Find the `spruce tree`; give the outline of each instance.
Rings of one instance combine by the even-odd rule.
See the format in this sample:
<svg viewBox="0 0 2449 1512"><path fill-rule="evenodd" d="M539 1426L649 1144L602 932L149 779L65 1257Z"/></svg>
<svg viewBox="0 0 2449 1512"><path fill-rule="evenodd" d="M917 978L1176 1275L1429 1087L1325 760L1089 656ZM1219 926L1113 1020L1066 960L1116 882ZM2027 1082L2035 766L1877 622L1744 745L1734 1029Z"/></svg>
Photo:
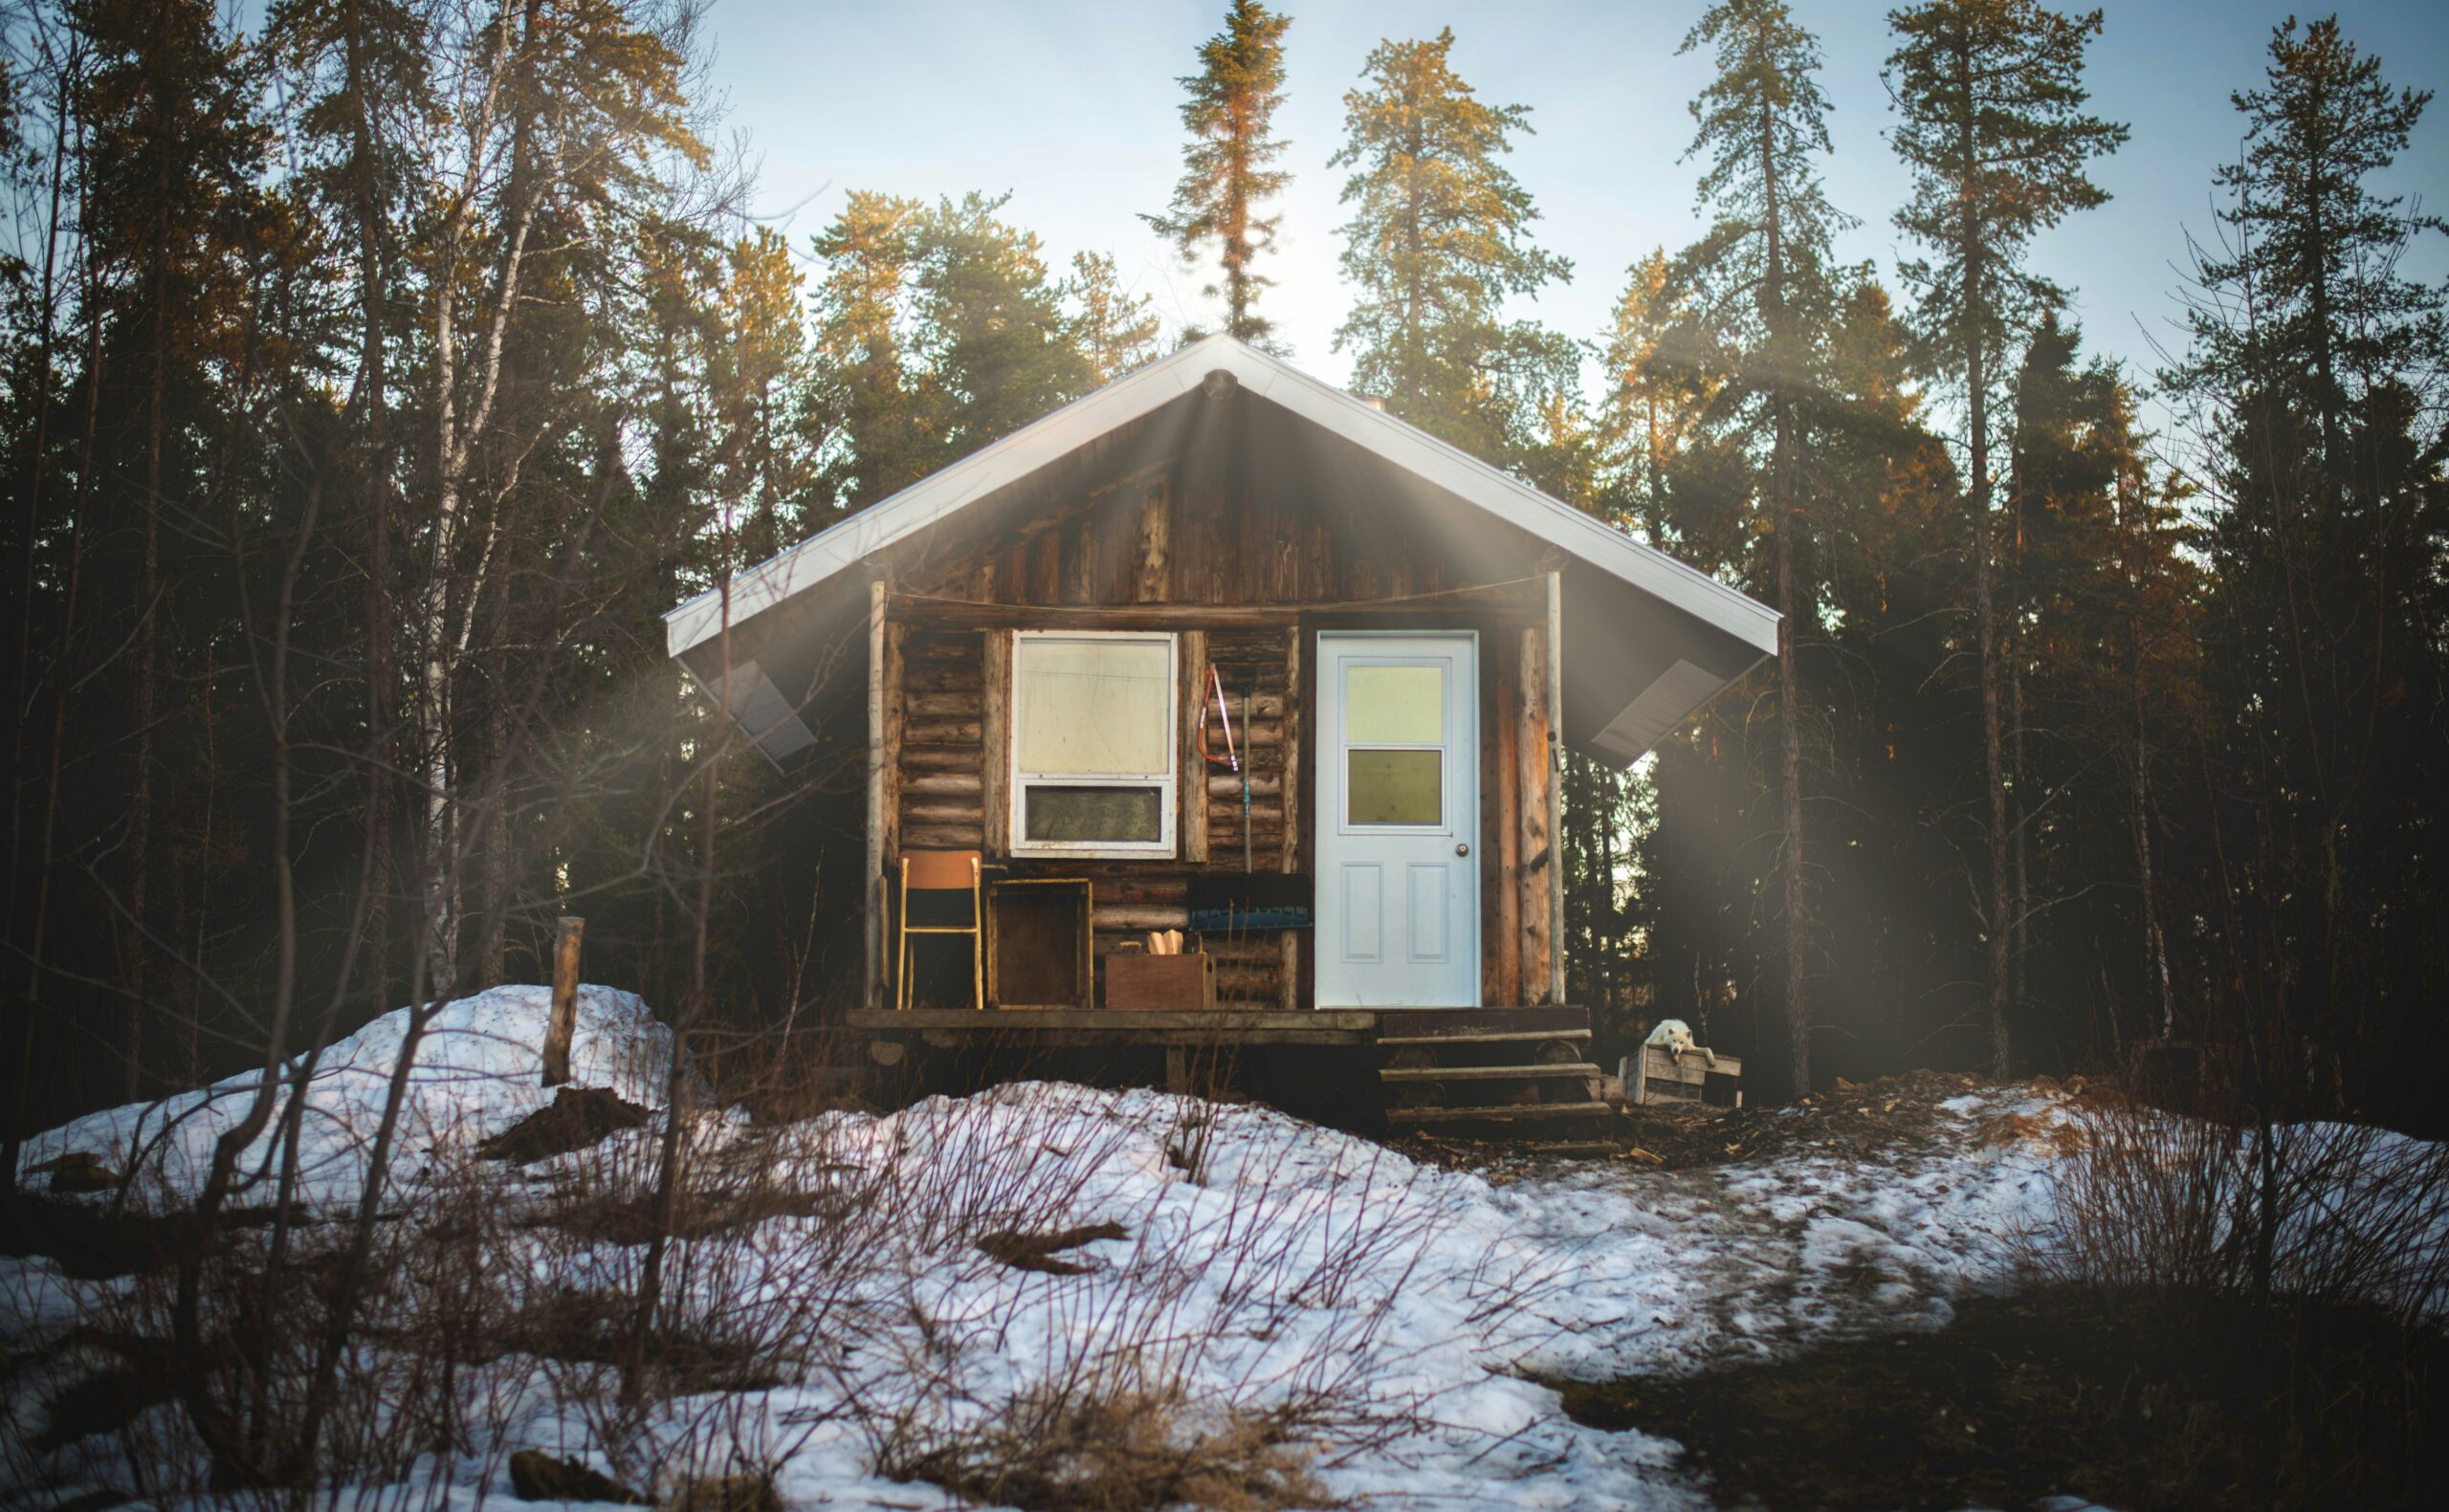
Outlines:
<svg viewBox="0 0 2449 1512"><path fill-rule="evenodd" d="M1578 349L1527 322L1505 322L1503 299L1570 278L1571 263L1534 246L1528 232L1537 214L1531 196L1500 162L1515 133L1530 131L1528 107L1487 105L1449 67L1453 33L1447 28L1432 40L1382 41L1365 60L1362 85L1346 94L1346 140L1330 165L1353 168L1340 199L1354 208L1339 266L1358 293L1334 348L1353 353L1355 387L1382 397L1392 411L1481 456L1498 457L1538 432L1537 400L1571 380Z"/></svg>
<svg viewBox="0 0 2449 1512"><path fill-rule="evenodd" d="M1900 118L1891 142L1913 174L1913 191L1895 223L1929 254L1901 264L1900 273L1917 297L1910 324L1927 369L1954 387L1963 402L1989 821L1988 1020L1993 1074L2010 1074L2011 939L2019 907L2009 887L2009 778L2005 755L2001 628L2008 617L1997 592L1992 489L1992 410L2012 341L2061 296L2054 285L2025 266L2028 244L2038 231L2107 198L2085 174L2087 159L2112 151L2126 140L2127 128L2085 113L2084 55L2101 26L2100 11L2070 17L2028 0L1928 0L1888 16L1900 41L1884 73Z"/></svg>
<svg viewBox="0 0 2449 1512"><path fill-rule="evenodd" d="M1146 296L1133 294L1122 286L1113 255L1084 251L1073 255L1073 275L1066 291L1072 309L1071 324L1074 341L1091 368L1091 381L1101 385L1156 359L1160 324Z"/></svg>
<svg viewBox="0 0 2449 1512"><path fill-rule="evenodd" d="M2265 87L2234 97L2247 126L2243 160L2224 170L2226 246L2200 260L2188 304L2195 343L2167 378L2194 405L2213 581L2204 620L2216 812L2224 838L2265 880L2231 917L2248 948L2276 963L2264 981L2232 983L2221 1003L2258 1050L2263 1110L2286 1117L2312 1069L2320 1095L2306 1111L2340 1113L2353 1085L2423 1103L2433 1096L2415 1072L2440 1045L2434 1016L2389 1015L2386 1005L2425 997L2430 931L2449 886L2438 862L2437 792L2448 780L2449 664L2438 629L2449 614L2449 494L2437 388L2444 362L2444 294L2403 277L2405 252L2441 223L2374 190L2372 181L2408 145L2430 96L2398 89L2328 20L2301 29L2291 21L2273 30ZM2280 1059L2299 1041L2322 1047L2312 1068Z"/></svg>
<svg viewBox="0 0 2449 1512"><path fill-rule="evenodd" d="M1180 114L1190 139L1183 151L1183 168L1167 215L1140 217L1175 246L1187 265L1213 242L1222 275L1202 293L1225 300L1224 335L1275 350L1272 323L1255 310L1262 294L1274 280L1253 271L1257 257L1270 249L1281 216L1261 211L1291 182L1289 173L1271 166L1289 145L1273 136L1273 116L1283 101L1284 36L1291 18L1271 12L1260 0L1234 0L1224 30L1199 48L1200 72L1179 79L1187 94Z"/></svg>
<svg viewBox="0 0 2449 1512"><path fill-rule="evenodd" d="M1796 24L1784 0L1720 0L1693 27L1679 51L1711 48L1719 73L1690 107L1698 128L1688 154L1707 160L1697 199L1716 216L1709 233L1683 258L1725 382L1712 405L1714 422L1760 438L1765 451L1755 510L1774 544L1774 594L1779 613L1778 666L1780 911L1783 917L1785 1009L1790 1075L1797 1097L1810 1092L1810 1020L1807 981L1810 926L1803 873L1802 734L1804 709L1797 633L1816 617L1809 567L1801 561L1799 495L1818 332L1829 307L1830 236L1851 221L1827 204L1815 161L1830 151L1817 38Z"/></svg>

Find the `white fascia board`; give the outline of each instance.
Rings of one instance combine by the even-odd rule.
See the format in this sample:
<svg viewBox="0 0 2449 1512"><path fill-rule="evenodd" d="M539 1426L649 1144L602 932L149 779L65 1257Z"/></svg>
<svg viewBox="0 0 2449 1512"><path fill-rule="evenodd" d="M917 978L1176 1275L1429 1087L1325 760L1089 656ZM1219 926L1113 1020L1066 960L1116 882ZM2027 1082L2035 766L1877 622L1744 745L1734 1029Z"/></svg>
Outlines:
<svg viewBox="0 0 2449 1512"><path fill-rule="evenodd" d="M1751 598L1401 420L1236 342L1229 366L1262 368L1258 373L1236 370L1246 386L1324 428L1484 509L1494 515L1644 590L1764 653L1775 653L1779 614Z"/></svg>
<svg viewBox="0 0 2449 1512"><path fill-rule="evenodd" d="M1774 610L1468 454L1225 335L1201 340L1078 400L732 580L731 614L735 622L770 607L1187 392L1212 371L1224 369L1254 393L1766 653L1775 653L1779 616ZM722 610L718 592L710 591L666 614L669 653L675 656L719 633Z"/></svg>

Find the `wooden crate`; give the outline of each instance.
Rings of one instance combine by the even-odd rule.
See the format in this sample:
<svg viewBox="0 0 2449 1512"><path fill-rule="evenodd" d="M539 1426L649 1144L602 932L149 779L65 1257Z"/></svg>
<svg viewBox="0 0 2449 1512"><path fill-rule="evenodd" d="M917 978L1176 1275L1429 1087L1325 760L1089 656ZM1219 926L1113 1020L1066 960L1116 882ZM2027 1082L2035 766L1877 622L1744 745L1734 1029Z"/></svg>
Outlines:
<svg viewBox="0 0 2449 1512"><path fill-rule="evenodd" d="M987 887L988 944L986 987L989 1002L997 1007L1090 1008L1093 1006L1092 937L1093 910L1092 883L1078 878L1031 878L995 882Z"/></svg>
<svg viewBox="0 0 2449 1512"><path fill-rule="evenodd" d="M1629 1098L1635 1106L1702 1106L1707 1083L1711 1076L1738 1079L1732 1106L1741 1107L1739 1082L1743 1065L1739 1057L1718 1053L1712 1066L1710 1056L1699 1049L1688 1050L1679 1059L1664 1046L1644 1045L1636 1055L1626 1058L1625 1077Z"/></svg>
<svg viewBox="0 0 2449 1512"><path fill-rule="evenodd" d="M1112 1010L1170 1010L1211 1009L1216 1006L1217 978L1216 958L1200 952L1165 955L1115 952L1105 958L1105 1005Z"/></svg>

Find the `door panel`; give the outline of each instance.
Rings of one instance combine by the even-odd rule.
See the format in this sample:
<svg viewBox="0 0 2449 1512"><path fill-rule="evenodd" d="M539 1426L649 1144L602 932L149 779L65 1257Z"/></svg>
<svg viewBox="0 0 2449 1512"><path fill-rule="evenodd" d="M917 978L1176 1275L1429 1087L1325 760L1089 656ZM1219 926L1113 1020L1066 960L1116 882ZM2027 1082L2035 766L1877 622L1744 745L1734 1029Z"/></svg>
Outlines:
<svg viewBox="0 0 2449 1512"><path fill-rule="evenodd" d="M1469 852L1478 836L1477 642L1473 632L1400 633L1322 632L1318 635L1317 852L1319 875L1317 1000L1320 1006L1477 1006L1480 992L1478 862Z"/></svg>

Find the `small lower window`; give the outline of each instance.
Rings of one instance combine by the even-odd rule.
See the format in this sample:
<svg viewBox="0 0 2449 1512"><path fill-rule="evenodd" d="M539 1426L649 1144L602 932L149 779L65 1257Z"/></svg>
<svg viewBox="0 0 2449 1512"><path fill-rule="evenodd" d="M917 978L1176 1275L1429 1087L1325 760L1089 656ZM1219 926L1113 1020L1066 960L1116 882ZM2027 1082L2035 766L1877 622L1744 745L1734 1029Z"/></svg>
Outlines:
<svg viewBox="0 0 2449 1512"><path fill-rule="evenodd" d="M1171 856L1174 850L1174 801L1177 768L1177 656L1171 634L1109 632L1022 632L1015 638L1012 696L1013 845L1017 852Z"/></svg>

